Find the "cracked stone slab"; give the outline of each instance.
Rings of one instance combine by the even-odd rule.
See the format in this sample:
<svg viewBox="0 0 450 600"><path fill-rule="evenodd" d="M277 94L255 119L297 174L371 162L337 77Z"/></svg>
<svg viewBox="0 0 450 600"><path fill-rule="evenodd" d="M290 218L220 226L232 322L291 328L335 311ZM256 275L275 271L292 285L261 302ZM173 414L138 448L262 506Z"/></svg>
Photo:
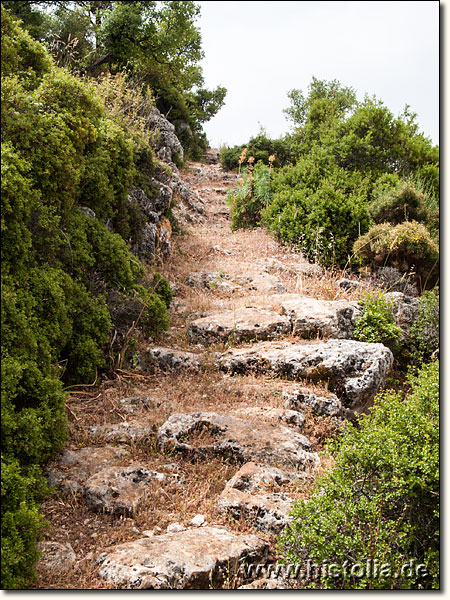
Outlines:
<svg viewBox="0 0 450 600"><path fill-rule="evenodd" d="M393 363L393 353L382 344L361 342L346 340L331 339L327 342L305 343L275 342L264 342L256 344L249 348L232 348L218 357L216 362L222 370L237 374L244 374L252 372L270 374L289 379L300 380L323 381L327 383L330 390L334 392L347 408L363 410L369 405L380 388L385 382Z"/></svg>
<svg viewBox="0 0 450 600"><path fill-rule="evenodd" d="M252 307L244 307L233 310L229 310L212 313L205 317L195 320L189 325L188 334L191 341L196 342L212 343L220 341L229 341L240 342L248 340L264 340L277 338L283 335L288 335L291 330L290 319L273 311Z"/></svg>
<svg viewBox="0 0 450 600"><path fill-rule="evenodd" d="M167 452L177 452L201 460L206 460L211 456L217 456L239 463L251 461L285 467L294 470L309 470L317 468L321 463L317 453L311 451L311 443L306 437L291 427L256 419L244 419L232 415L209 412L174 413L158 430L157 438L160 448Z"/></svg>
<svg viewBox="0 0 450 600"><path fill-rule="evenodd" d="M201 357L195 353L178 350L165 347L149 347L146 352L146 362L151 366L156 366L163 371L180 370L180 369L198 371L201 367L203 362Z"/></svg>
<svg viewBox="0 0 450 600"><path fill-rule="evenodd" d="M232 518L237 519L243 518L254 527L260 531L278 534L291 520L289 514L294 500L283 490L283 486L296 482L302 485L311 480L312 476L301 473L286 472L277 468L259 465L251 462L244 464L241 468L227 483L219 499L218 506L220 511L228 513Z"/></svg>
<svg viewBox="0 0 450 600"><path fill-rule="evenodd" d="M114 424L109 424L89 427L88 430L90 437L103 439L107 443L115 442L122 443L133 443L145 441L155 436L156 428L154 423L141 419L135 419Z"/></svg>
<svg viewBox="0 0 450 600"><path fill-rule="evenodd" d="M127 516L135 514L146 499L151 488L171 480L176 483L179 481L177 474L169 475L148 469L140 465L131 465L127 467L111 467L104 469L93 475L85 482L85 494L86 502L90 509L97 512Z"/></svg>
<svg viewBox="0 0 450 600"><path fill-rule="evenodd" d="M305 422L305 418L303 414L291 406L284 408L277 408L265 406L266 407L242 407L236 410L235 412L238 416L245 417L266 419L276 421L297 427L301 431L303 428Z"/></svg>
<svg viewBox="0 0 450 600"><path fill-rule="evenodd" d="M345 300L321 300L305 296L291 295L281 301L282 314L287 315L291 321L294 335L309 339L317 337L348 339L352 338L357 318L361 313L359 303Z"/></svg>
<svg viewBox="0 0 450 600"><path fill-rule="evenodd" d="M46 472L48 483L51 487L58 487L69 493L83 493L85 488L85 484L88 478L100 469L116 465L119 469L128 458L128 453L124 448L112 446L105 446L103 447L86 447L74 450L66 450L47 467Z"/></svg>
<svg viewBox="0 0 450 600"><path fill-rule="evenodd" d="M119 588L135 589L207 589L219 587L239 573L242 563L264 563L267 559L269 546L266 541L255 535L237 534L219 526L204 526L145 538L119 545L107 550L98 557L99 575Z"/></svg>

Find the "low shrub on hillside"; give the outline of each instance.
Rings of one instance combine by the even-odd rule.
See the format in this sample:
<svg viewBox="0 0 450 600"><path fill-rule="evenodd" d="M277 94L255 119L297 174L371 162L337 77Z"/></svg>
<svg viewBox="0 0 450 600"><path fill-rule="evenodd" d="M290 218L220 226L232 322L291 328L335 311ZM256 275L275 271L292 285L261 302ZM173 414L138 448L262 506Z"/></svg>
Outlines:
<svg viewBox="0 0 450 600"><path fill-rule="evenodd" d="M386 185L378 187L373 194L373 200L369 203L368 208L369 214L375 223L380 223L389 222L393 224L399 224L405 221L414 221L426 224L432 224L436 216L432 212L430 208L432 201L428 199L426 193L411 178L403 181L399 181L391 187Z"/></svg>
<svg viewBox="0 0 450 600"><path fill-rule="evenodd" d="M439 277L439 248L431 237L429 232L423 224L412 221L406 221L394 226L388 223L374 225L367 233L355 241L353 248L355 255L361 258L364 264L369 265L374 271L381 266L391 266L403 273L408 272L413 272L421 289L434 287Z"/></svg>
<svg viewBox="0 0 450 600"><path fill-rule="evenodd" d="M393 312L393 304L386 299L383 293L371 293L361 303L362 314L356 321L356 325L353 334L354 339L365 342L376 343L381 343L388 347L393 351L397 349L402 332L401 328L396 324Z"/></svg>
<svg viewBox="0 0 450 600"><path fill-rule="evenodd" d="M319 566L310 572L317 577L306 582L309 587L339 589L439 589L439 362L431 362L409 377L410 393L387 391L377 397L369 415L361 416L357 426L349 425L338 441L330 446L335 458L335 465L330 472L316 481L315 491L310 498L296 502L292 511L293 522L281 539L280 544L285 561L305 567L307 563Z"/></svg>

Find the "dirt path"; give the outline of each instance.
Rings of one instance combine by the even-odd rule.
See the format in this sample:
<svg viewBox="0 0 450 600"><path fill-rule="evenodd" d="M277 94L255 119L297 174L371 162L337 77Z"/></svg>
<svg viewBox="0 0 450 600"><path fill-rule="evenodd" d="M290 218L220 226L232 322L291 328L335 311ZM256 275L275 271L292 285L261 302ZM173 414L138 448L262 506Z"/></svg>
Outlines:
<svg viewBox="0 0 450 600"><path fill-rule="evenodd" d="M251 429L250 407L259 419L262 407L283 408L282 392L291 389L295 384L268 377L252 375L231 377L218 371L214 364L214 353L226 349L227 343L222 340L204 345L189 337L189 326L194 321L218 311L235 310L245 307L256 307L279 312L279 294L300 293L317 298L334 299L343 295L336 287L333 277L305 261L300 255L281 246L262 229L231 231L229 209L225 200L226 189L236 184L236 175L222 172L219 166L192 163L180 175L198 191L207 209L202 221L188 224L181 233L173 237L171 257L159 268L172 284L175 292L171 310L171 329L156 340L141 340L137 351L144 366L147 349L157 345L194 353L204 364L199 370L174 369L164 372L147 368L121 372L117 380L104 382L92 392L74 393L68 402L70 437L65 454L48 467L54 481L74 483L44 503L43 511L50 524L44 539L71 546L74 554L66 571L60 564L53 573L48 563L38 566L37 587L92 589L116 587L98 576L95 559L103 549L122 543L162 534L175 523L188 527L194 517L201 515L207 524L226 526L231 532L256 533L252 523L242 518L235 521L218 509L218 499L226 484L239 468L235 463L216 456L204 461L160 451L155 438L156 430L173 414L196 411L212 411L223 414L246 414ZM165 485L151 486L139 508L130 516L93 511L80 491L85 480L99 469L116 465L124 467L136 465L165 475ZM310 440L313 451L320 450L325 439L337 431L330 417L317 417L306 410L303 434ZM308 487L288 485L284 488L294 499L306 495ZM270 542L271 552L275 552L274 533L258 531L258 535ZM327 395L326 386L311 385L313 391ZM192 444L205 444L204 432L199 431L200 440L191 440ZM83 448L87 449L84 459L80 458ZM229 581L226 586L234 587L237 582ZM139 400L127 402L130 397Z"/></svg>

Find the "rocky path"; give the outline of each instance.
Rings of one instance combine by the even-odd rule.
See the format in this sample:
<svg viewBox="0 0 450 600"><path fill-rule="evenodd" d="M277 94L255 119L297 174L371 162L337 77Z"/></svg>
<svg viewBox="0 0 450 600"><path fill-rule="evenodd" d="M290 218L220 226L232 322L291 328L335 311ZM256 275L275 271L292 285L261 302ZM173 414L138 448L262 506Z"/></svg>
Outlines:
<svg viewBox="0 0 450 600"><path fill-rule="evenodd" d="M119 372L119 380L105 381L96 391L73 394L68 403L71 438L64 453L47 467L48 480L61 491L44 504L44 512L51 525L42 544L44 555L38 567L37 587L186 589L235 588L241 586L281 588L295 584L278 581L251 582L242 576L242 566L276 560L276 536L289 522L289 510L295 499L307 496L314 477L332 461L319 455L322 445L355 412L365 409L383 384L392 365L392 353L381 344L364 344L351 339L359 311L358 292L279 244L261 229L232 232L225 194L236 182L236 175L222 172L217 164L192 163L180 177L199 193L199 210L184 215L181 204L173 208L184 222L181 232L172 239L170 257L158 266L174 289L170 330L157 340L141 340L136 351L137 370Z"/></svg>

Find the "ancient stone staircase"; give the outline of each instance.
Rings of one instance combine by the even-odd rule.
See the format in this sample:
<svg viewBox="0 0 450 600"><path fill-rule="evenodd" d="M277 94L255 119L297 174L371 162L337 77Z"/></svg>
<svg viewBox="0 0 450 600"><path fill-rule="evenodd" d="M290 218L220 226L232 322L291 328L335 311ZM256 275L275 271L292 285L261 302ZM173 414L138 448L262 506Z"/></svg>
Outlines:
<svg viewBox="0 0 450 600"><path fill-rule="evenodd" d="M44 555L38 570L41 583L58 580L66 588L82 575L89 586L123 588L180 589L230 588L248 585L242 576L242 564L260 564L276 558L274 539L290 521L289 511L294 499L305 495L321 465L317 443L307 434L326 420L327 426L338 428L357 411L365 410L385 381L393 362L392 353L382 345L357 342L351 338L359 308L356 292L341 289L320 267L307 263L299 253L282 247L262 229L232 232L225 196L227 188L236 184L236 175L222 172L212 153L206 164L193 163L179 176L196 191L202 202L202 218L189 220L180 236L172 240L172 254L162 267L175 292L171 328L163 338L140 345L137 372L126 374L119 384L106 381L92 405L77 397L69 406L72 414L72 438L65 452L47 467L49 483L60 488L60 495L46 506L53 531L42 545ZM198 472L214 479L213 470L221 473L220 485L196 492ZM96 529L102 533L83 542L76 528ZM72 508L74 526L66 521L57 501ZM189 506L208 506L208 514L191 514ZM249 585L274 588L273 581ZM281 580L279 588L297 585ZM170 503L166 513L159 507Z"/></svg>

